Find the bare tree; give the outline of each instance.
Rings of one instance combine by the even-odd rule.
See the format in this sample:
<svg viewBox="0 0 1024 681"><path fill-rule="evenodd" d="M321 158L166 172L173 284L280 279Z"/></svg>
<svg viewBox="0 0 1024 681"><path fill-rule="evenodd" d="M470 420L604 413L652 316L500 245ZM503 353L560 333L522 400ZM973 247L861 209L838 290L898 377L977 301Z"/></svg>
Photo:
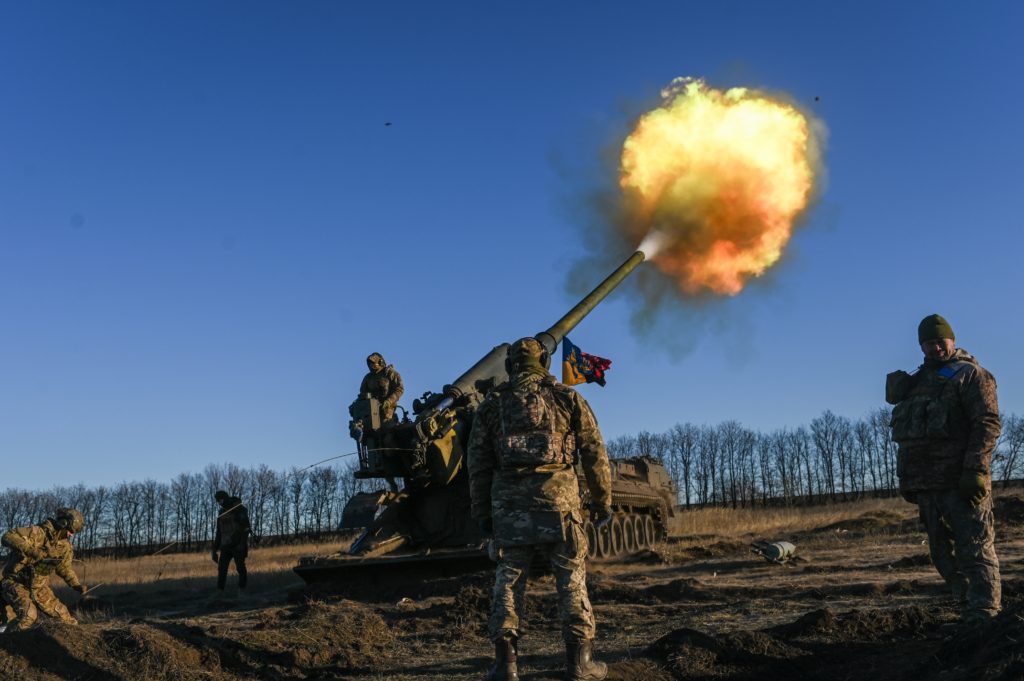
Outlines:
<svg viewBox="0 0 1024 681"><path fill-rule="evenodd" d="M689 423L683 425L677 424L669 431L669 454L667 460L670 474L677 483L677 487L682 495L687 509L691 506L693 491L693 474L697 459L700 430L695 426Z"/></svg>
<svg viewBox="0 0 1024 681"><path fill-rule="evenodd" d="M999 466L998 478L1006 486L1019 472L1022 462L1021 454L1024 449L1024 420L1017 416L1004 414L1001 418L1002 428L993 463Z"/></svg>

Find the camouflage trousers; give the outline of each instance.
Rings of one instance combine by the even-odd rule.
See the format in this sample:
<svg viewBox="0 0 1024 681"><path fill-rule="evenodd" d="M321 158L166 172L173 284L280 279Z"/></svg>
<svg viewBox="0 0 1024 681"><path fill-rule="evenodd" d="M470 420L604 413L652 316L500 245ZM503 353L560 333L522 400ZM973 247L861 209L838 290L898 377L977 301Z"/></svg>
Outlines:
<svg viewBox="0 0 1024 681"><path fill-rule="evenodd" d="M37 609L47 615L68 624L78 624L77 620L71 616L67 608L54 594L46 577L33 580L30 587L10 578L5 578L0 585L0 593L6 606L12 609L16 617L8 630L21 631L29 629L35 622L38 616Z"/></svg>
<svg viewBox="0 0 1024 681"><path fill-rule="evenodd" d="M587 553L587 542L581 526L574 522L567 522L565 539L558 543L508 547L498 550L495 584L492 594L492 610L488 625L490 639L496 641L508 635L518 637L523 611L523 602L531 565L535 559L542 558L550 564L556 585L563 637L568 642L594 639L595 625L591 604L587 593L585 564Z"/></svg>
<svg viewBox="0 0 1024 681"><path fill-rule="evenodd" d="M955 599L966 602L965 616L990 616L999 613L1001 598L1001 585L998 559L994 547L994 521L991 493L976 507L961 498L956 490L918 491L917 498L921 520L927 532L932 563L950 588Z"/></svg>

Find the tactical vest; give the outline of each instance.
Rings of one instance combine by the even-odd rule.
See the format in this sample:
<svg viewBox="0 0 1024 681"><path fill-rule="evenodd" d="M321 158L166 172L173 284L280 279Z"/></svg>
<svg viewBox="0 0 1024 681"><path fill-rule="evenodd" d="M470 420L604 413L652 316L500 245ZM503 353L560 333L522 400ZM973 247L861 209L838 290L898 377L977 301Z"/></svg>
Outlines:
<svg viewBox="0 0 1024 681"><path fill-rule="evenodd" d="M891 422L893 440L900 444L908 444L931 440L949 440L958 436L959 397L952 379L962 370L970 366L971 362L955 361L944 365L938 369L919 375L909 395L894 407Z"/></svg>
<svg viewBox="0 0 1024 681"><path fill-rule="evenodd" d="M534 390L513 389L502 392L498 399L501 433L497 445L497 453L500 465L503 469L524 468L534 469L541 466L555 464L573 464L576 447L574 434L556 430L556 420L554 416L558 408L552 390L541 387Z"/></svg>

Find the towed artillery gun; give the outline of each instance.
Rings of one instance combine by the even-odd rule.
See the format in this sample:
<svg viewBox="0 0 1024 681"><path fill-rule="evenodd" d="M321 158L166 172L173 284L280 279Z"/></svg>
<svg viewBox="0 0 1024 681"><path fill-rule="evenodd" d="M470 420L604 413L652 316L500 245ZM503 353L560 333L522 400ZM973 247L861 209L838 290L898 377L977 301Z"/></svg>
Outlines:
<svg viewBox="0 0 1024 681"><path fill-rule="evenodd" d="M346 552L325 556L304 557L293 570L307 582L328 581L358 576L373 577L393 567L408 566L418 577L459 575L489 566L483 538L471 516L466 454L469 432L476 409L492 388L509 379L505 367L508 342L495 347L439 393L427 392L413 402L413 417L386 419L380 404L373 396L361 395L350 407L350 432L358 446L359 466L355 478L384 480L389 488L354 495L343 511L341 528L362 531ZM597 533L590 519L585 526L592 559L633 553L677 532L676 487L662 463L647 456L612 461L612 503L615 514L606 532ZM535 336L552 357L565 336L644 260L644 253L638 250L551 327ZM586 495L582 471L578 470L582 493Z"/></svg>

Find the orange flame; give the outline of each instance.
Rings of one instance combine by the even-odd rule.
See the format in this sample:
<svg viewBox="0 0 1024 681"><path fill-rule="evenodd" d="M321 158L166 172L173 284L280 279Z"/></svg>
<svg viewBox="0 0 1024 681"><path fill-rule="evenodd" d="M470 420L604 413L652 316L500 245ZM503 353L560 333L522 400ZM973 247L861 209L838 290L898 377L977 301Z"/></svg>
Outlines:
<svg viewBox="0 0 1024 681"><path fill-rule="evenodd" d="M759 276L779 260L793 230L794 221L807 206L813 191L819 162L818 126L794 107L743 87L722 91L710 88L701 80L679 78L662 92L663 105L644 115L623 145L620 180L630 233L658 246L652 259L663 272L676 279L681 290L691 295L706 290L719 294L737 295L751 277Z"/></svg>

